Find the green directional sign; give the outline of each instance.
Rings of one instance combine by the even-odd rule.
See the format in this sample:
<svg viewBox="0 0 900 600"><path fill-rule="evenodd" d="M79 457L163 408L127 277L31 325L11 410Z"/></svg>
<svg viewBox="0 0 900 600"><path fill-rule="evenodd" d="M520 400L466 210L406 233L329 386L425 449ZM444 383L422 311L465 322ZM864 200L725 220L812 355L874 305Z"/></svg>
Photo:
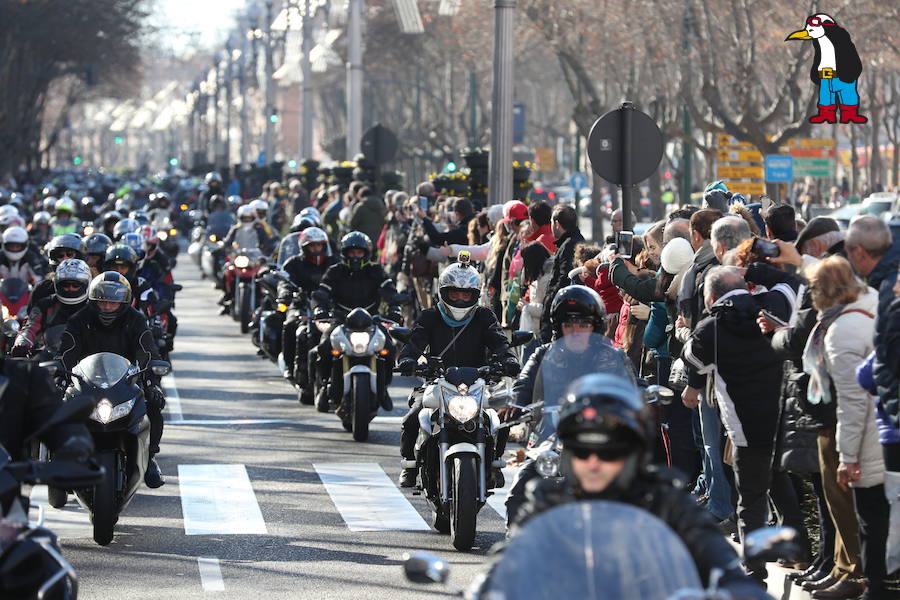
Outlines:
<svg viewBox="0 0 900 600"><path fill-rule="evenodd" d="M835 159L827 158L794 157L793 172L794 179L807 177L820 178L828 178L834 176Z"/></svg>

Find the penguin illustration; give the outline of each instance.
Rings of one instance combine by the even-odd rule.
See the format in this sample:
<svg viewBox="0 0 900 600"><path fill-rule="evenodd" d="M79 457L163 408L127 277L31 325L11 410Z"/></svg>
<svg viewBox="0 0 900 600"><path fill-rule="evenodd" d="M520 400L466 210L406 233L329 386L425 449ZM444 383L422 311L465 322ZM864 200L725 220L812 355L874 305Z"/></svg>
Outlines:
<svg viewBox="0 0 900 600"><path fill-rule="evenodd" d="M811 67L810 76L814 84L819 85L818 102L818 114L809 118L809 123L835 123L837 110L840 104L841 123L867 123L867 117L858 114L859 98L857 91L857 80L862 70L862 64L860 58L848 32L837 24L831 16L823 13L818 13L807 18L805 28L792 33L784 40L812 40L815 50L814 60Z"/></svg>

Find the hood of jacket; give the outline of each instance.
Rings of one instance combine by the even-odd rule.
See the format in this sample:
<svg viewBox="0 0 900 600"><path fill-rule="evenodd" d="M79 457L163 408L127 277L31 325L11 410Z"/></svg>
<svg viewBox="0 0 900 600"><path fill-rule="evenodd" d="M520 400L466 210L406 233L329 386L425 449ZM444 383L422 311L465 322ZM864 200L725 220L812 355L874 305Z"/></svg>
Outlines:
<svg viewBox="0 0 900 600"><path fill-rule="evenodd" d="M900 263L900 241L891 246L887 252L881 258L867 278L868 284L874 288L879 289L882 283L890 278L896 278L898 263Z"/></svg>

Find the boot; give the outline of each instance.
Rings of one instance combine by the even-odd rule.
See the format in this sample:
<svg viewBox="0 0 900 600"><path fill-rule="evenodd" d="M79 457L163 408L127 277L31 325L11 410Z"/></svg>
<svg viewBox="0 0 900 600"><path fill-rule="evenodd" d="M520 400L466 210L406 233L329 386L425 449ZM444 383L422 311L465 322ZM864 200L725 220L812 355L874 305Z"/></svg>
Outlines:
<svg viewBox="0 0 900 600"><path fill-rule="evenodd" d="M837 110L837 104L829 105L824 105L818 104L818 114L813 116L808 119L809 122L814 124L827 123L837 123L837 118L836 114Z"/></svg>
<svg viewBox="0 0 900 600"><path fill-rule="evenodd" d="M858 114L858 105L840 105L841 118L840 122L844 124L849 123L862 124L868 121L867 117Z"/></svg>
<svg viewBox="0 0 900 600"><path fill-rule="evenodd" d="M386 389L381 396L379 400L380 406L384 411L389 412L393 410L393 403Z"/></svg>
<svg viewBox="0 0 900 600"><path fill-rule="evenodd" d="M155 459L150 457L144 479L147 486L153 489L159 488L165 484L165 480Z"/></svg>

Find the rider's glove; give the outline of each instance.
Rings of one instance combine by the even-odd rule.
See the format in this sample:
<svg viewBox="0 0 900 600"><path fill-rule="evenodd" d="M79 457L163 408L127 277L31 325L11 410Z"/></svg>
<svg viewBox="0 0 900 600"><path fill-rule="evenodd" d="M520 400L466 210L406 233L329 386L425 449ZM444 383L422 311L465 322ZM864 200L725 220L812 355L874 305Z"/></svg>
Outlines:
<svg viewBox="0 0 900 600"><path fill-rule="evenodd" d="M399 360L397 364L397 369L400 374L406 376L411 376L415 374L416 365L416 361L410 358L404 358Z"/></svg>
<svg viewBox="0 0 900 600"><path fill-rule="evenodd" d="M508 357L510 358L505 359L502 365L503 374L507 376L514 376L518 375L521 369L518 360L512 357Z"/></svg>
<svg viewBox="0 0 900 600"><path fill-rule="evenodd" d="M11 356L16 357L26 357L31 349L31 344L27 343L18 343L13 346L10 351Z"/></svg>

